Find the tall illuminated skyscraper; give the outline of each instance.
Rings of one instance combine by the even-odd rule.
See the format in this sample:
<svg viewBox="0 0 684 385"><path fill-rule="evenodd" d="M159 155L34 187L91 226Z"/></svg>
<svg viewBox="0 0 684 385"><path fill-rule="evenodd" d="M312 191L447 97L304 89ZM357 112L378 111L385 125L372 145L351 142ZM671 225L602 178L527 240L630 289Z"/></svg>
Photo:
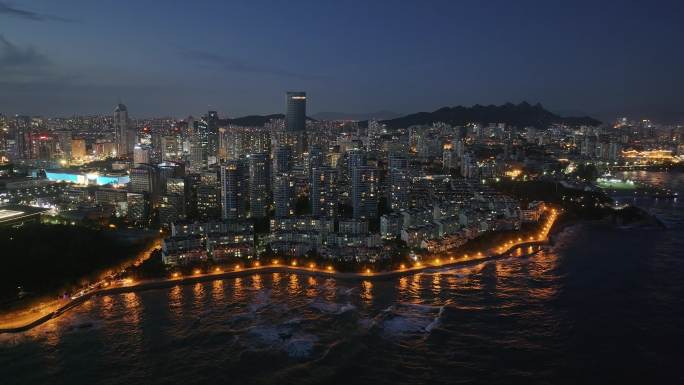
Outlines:
<svg viewBox="0 0 684 385"><path fill-rule="evenodd" d="M114 117L115 139L117 156L123 157L127 157L129 154L128 144L129 142L128 138L129 132L128 128L129 124L127 108L123 103L119 103L114 110Z"/></svg>
<svg viewBox="0 0 684 385"><path fill-rule="evenodd" d="M303 156L307 149L306 122L306 92L287 92L287 106L285 126L285 131L280 141L292 147L293 157L296 161L300 162L303 160Z"/></svg>
<svg viewBox="0 0 684 385"><path fill-rule="evenodd" d="M286 126L286 131L295 132L304 131L306 127L306 92L287 92L287 103Z"/></svg>

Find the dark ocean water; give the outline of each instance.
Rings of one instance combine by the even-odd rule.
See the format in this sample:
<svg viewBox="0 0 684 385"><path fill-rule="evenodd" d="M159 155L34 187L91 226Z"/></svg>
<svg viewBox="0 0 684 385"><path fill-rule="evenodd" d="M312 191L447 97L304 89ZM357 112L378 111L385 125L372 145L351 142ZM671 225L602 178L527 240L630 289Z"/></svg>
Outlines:
<svg viewBox="0 0 684 385"><path fill-rule="evenodd" d="M95 298L58 319L20 335L0 335L0 384L286 384L443 384L466 383L534 384L627 383L684 383L684 206L681 201L644 199L634 202L662 218L669 228L641 226L625 227L586 223L572 226L557 235L554 249L525 259L510 259L379 282L351 282L290 274L268 274L171 288ZM632 173L629 178L646 180L684 192L684 174Z"/></svg>

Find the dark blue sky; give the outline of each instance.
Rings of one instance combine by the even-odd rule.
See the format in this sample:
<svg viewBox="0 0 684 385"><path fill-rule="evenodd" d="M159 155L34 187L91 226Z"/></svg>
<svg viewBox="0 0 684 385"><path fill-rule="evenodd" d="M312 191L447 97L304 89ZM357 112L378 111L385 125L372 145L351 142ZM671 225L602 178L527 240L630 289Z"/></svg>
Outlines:
<svg viewBox="0 0 684 385"><path fill-rule="evenodd" d="M109 112L120 96L134 116L199 114L210 106L227 116L284 111L285 90L306 90L309 95L309 114L324 111L369 112L383 110L407 113L449 105L496 104L521 101L538 102L560 113L587 113L605 119L620 115L684 120L684 1L456 1L218 1L0 0L0 112L57 115Z"/></svg>

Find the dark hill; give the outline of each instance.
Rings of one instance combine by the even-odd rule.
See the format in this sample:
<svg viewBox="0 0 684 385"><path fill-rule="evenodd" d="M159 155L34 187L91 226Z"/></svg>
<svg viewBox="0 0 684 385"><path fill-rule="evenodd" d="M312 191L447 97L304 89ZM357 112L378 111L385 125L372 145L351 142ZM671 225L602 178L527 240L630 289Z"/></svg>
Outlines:
<svg viewBox="0 0 684 385"><path fill-rule="evenodd" d="M225 119L224 122L225 125L234 125L246 127L260 127L264 126L267 122L273 119L283 119L285 115L281 114L272 114L270 115L251 115L242 117Z"/></svg>
<svg viewBox="0 0 684 385"><path fill-rule="evenodd" d="M252 115L241 117L235 118L231 118L223 119L222 122L223 125L233 125L245 127L262 127L271 120L276 119L284 119L286 115L280 114L272 114L268 115ZM307 120L314 121L316 120L308 116Z"/></svg>
<svg viewBox="0 0 684 385"><path fill-rule="evenodd" d="M590 117L562 117L547 110L540 104L533 105L524 102L517 105L510 103L499 106L491 105L487 106L477 105L470 107L459 106L453 107L444 107L432 112L421 112L383 121L389 128L404 128L414 125L423 125L441 122L453 125L464 125L468 123L479 123L483 124L496 123L503 123L521 128L531 126L543 129L553 124L565 124L575 126L583 125L598 126L602 122Z"/></svg>

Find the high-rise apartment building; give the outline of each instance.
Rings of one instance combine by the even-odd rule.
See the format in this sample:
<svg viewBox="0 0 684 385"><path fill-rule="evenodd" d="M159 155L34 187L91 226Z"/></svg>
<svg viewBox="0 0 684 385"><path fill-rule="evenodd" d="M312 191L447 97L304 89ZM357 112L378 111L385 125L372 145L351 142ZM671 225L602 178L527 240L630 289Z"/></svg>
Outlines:
<svg viewBox="0 0 684 385"><path fill-rule="evenodd" d="M230 160L220 167L221 181L221 193L222 219L233 219L244 218L246 215L246 204L248 197L248 167L244 160L239 159Z"/></svg>
<svg viewBox="0 0 684 385"><path fill-rule="evenodd" d="M313 216L321 218L331 218L336 217L337 213L338 193L338 174L336 169L329 167L323 167L319 168L313 168L311 178L310 196Z"/></svg>
<svg viewBox="0 0 684 385"><path fill-rule="evenodd" d="M392 210L398 210L407 209L409 206L409 186L408 161L405 157L396 155L390 155L388 163L389 195L390 206Z"/></svg>
<svg viewBox="0 0 684 385"><path fill-rule="evenodd" d="M371 166L358 166L353 169L351 177L352 197L352 203L353 215L355 219L374 218L378 216L378 202L379 188L378 184L379 176L378 169Z"/></svg>
<svg viewBox="0 0 684 385"><path fill-rule="evenodd" d="M252 154L248 156L249 166L249 192L250 212L252 217L257 218L261 218L266 217L270 200L270 161L267 153L259 153L257 154Z"/></svg>
<svg viewBox="0 0 684 385"><path fill-rule="evenodd" d="M294 196L294 182L292 176L288 174L279 174L274 176L273 185L273 192L275 215L278 218L288 217L294 214L294 206L293 202Z"/></svg>
<svg viewBox="0 0 684 385"><path fill-rule="evenodd" d="M130 135L135 135L129 128L129 121L127 107L123 104L119 103L114 110L114 119L115 137L117 156L122 157L129 157L133 153L133 148L130 144L135 142L135 138L130 138Z"/></svg>

